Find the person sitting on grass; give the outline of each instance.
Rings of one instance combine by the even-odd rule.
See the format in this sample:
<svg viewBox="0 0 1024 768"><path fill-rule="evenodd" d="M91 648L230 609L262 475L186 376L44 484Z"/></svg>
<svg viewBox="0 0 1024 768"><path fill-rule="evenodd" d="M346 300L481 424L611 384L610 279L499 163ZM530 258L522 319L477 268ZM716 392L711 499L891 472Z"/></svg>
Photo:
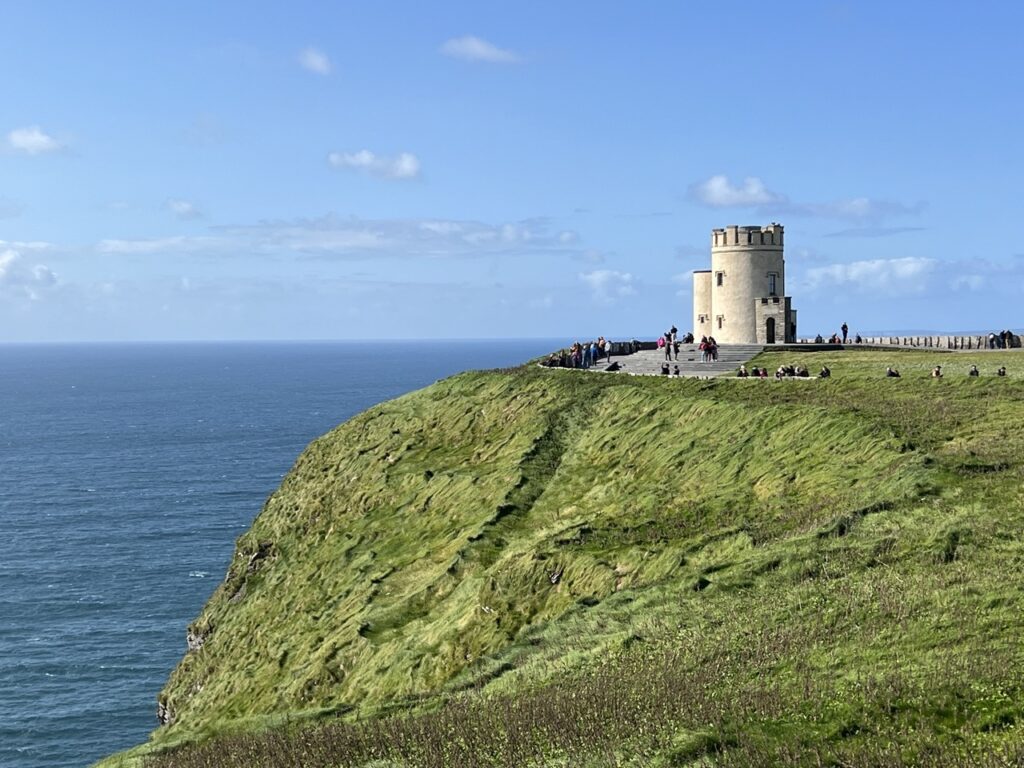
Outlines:
<svg viewBox="0 0 1024 768"><path fill-rule="evenodd" d="M746 378L750 375L745 366L745 365L741 364L737 373L737 377Z"/></svg>
<svg viewBox="0 0 1024 768"><path fill-rule="evenodd" d="M941 368L941 365L937 365L931 372L931 378L940 378L943 376Z"/></svg>
<svg viewBox="0 0 1024 768"><path fill-rule="evenodd" d="M666 376L669 375L669 366L668 362L663 362L661 368L661 374Z"/></svg>
<svg viewBox="0 0 1024 768"><path fill-rule="evenodd" d="M819 374L819 378L825 379L826 378L830 378L831 374L830 370L827 366L823 366Z"/></svg>
<svg viewBox="0 0 1024 768"><path fill-rule="evenodd" d="M996 375L1000 377L1004 377L1007 375L1006 372L1006 368L1004 367L1000 367L997 371Z"/></svg>
<svg viewBox="0 0 1024 768"><path fill-rule="evenodd" d="M671 375L674 377L680 377L680 370L678 365L676 364L673 369L673 371Z"/></svg>
<svg viewBox="0 0 1024 768"><path fill-rule="evenodd" d="M891 367L887 367L886 372L886 376L892 378L900 378L900 373L896 370Z"/></svg>
<svg viewBox="0 0 1024 768"><path fill-rule="evenodd" d="M976 365L971 365L968 374L971 377L978 377L980 374L978 369Z"/></svg>

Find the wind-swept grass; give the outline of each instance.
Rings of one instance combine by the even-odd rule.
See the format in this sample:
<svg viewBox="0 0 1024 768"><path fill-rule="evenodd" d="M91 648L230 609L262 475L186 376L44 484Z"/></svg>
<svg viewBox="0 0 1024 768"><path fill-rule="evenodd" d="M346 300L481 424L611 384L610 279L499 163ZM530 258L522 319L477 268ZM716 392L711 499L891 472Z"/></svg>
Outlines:
<svg viewBox="0 0 1024 768"><path fill-rule="evenodd" d="M995 368L995 354L843 353L765 355L754 364L828 364L834 378L820 381L671 380L535 370L465 374L370 410L310 445L239 545L231 571L191 629L203 647L186 655L160 697L172 719L144 750L151 765L690 765L894 765L1019 764L1022 662L1024 531L1024 387L1012 353L1006 353L1007 378L954 376L955 364ZM937 358L948 372L942 381L927 378ZM886 364L900 368L903 379L884 379Z"/></svg>

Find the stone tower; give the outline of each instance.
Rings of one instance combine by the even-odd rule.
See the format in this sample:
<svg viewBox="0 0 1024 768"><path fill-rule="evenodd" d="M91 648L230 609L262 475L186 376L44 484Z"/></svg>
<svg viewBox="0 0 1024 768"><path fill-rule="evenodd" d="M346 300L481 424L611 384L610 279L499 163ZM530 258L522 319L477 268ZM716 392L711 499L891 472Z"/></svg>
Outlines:
<svg viewBox="0 0 1024 768"><path fill-rule="evenodd" d="M757 343L766 344L796 341L796 311L791 308L791 298L785 295L785 274L783 252L783 226L774 222L765 227L732 225L712 231L711 252L711 269L694 271L693 300L693 329L696 337L711 335L720 343Z"/></svg>

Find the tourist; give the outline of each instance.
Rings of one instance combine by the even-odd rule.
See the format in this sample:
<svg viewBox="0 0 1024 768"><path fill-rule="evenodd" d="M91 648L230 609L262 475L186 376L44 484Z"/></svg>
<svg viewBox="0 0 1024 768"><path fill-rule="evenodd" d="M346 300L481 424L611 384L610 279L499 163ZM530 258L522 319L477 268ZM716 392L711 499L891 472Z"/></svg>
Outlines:
<svg viewBox="0 0 1024 768"><path fill-rule="evenodd" d="M819 374L819 378L825 379L826 378L830 378L831 374L830 370L827 366L823 366Z"/></svg>
<svg viewBox="0 0 1024 768"><path fill-rule="evenodd" d="M988 339L988 348L993 349L997 348L997 341L998 337L994 332L990 332Z"/></svg>
<svg viewBox="0 0 1024 768"><path fill-rule="evenodd" d="M738 371L737 376L741 378L746 378L750 376L750 375L745 366L745 365L741 364Z"/></svg>
<svg viewBox="0 0 1024 768"><path fill-rule="evenodd" d="M859 333L855 336L854 343L857 344L861 344L863 340L862 339L861 335Z"/></svg>
<svg viewBox="0 0 1024 768"><path fill-rule="evenodd" d="M780 366L775 373L775 377L777 381L781 381L786 373L784 366Z"/></svg>
<svg viewBox="0 0 1024 768"><path fill-rule="evenodd" d="M814 343L819 344L825 343L824 342L824 340L820 333L818 334L817 334L814 340Z"/></svg>
<svg viewBox="0 0 1024 768"><path fill-rule="evenodd" d="M680 377L681 374L680 371L678 364L676 364L673 369L673 371L671 375L674 377Z"/></svg>
<svg viewBox="0 0 1024 768"><path fill-rule="evenodd" d="M971 365L968 374L971 377L978 377L980 374L978 369L976 365Z"/></svg>
<svg viewBox="0 0 1024 768"><path fill-rule="evenodd" d="M1001 366L997 371L996 375L1000 377L1004 377L1007 375L1006 372L1006 368Z"/></svg>
<svg viewBox="0 0 1024 768"><path fill-rule="evenodd" d="M698 348L699 348L701 355L701 362L705 364L708 360L708 341L706 336L702 336L702 338Z"/></svg>
<svg viewBox="0 0 1024 768"><path fill-rule="evenodd" d="M671 330L664 333L664 344L665 360L669 362L672 358L672 351L673 343Z"/></svg>
<svg viewBox="0 0 1024 768"><path fill-rule="evenodd" d="M663 362L661 368L661 374L665 376L669 376L669 366L668 362Z"/></svg>
<svg viewBox="0 0 1024 768"><path fill-rule="evenodd" d="M708 345L709 359L713 362L717 362L718 358L718 344L713 336L708 336Z"/></svg>
<svg viewBox="0 0 1024 768"><path fill-rule="evenodd" d="M941 365L937 365L932 371L931 376L933 378L941 378L942 376Z"/></svg>
<svg viewBox="0 0 1024 768"><path fill-rule="evenodd" d="M900 378L900 373L896 370L891 367L887 367L886 372L886 376L892 378Z"/></svg>
<svg viewBox="0 0 1024 768"><path fill-rule="evenodd" d="M759 378L762 379L767 379L768 375L768 372L766 367L761 367L759 373Z"/></svg>
<svg viewBox="0 0 1024 768"><path fill-rule="evenodd" d="M845 320L841 327L842 335L842 343L846 343L848 335L848 326Z"/></svg>

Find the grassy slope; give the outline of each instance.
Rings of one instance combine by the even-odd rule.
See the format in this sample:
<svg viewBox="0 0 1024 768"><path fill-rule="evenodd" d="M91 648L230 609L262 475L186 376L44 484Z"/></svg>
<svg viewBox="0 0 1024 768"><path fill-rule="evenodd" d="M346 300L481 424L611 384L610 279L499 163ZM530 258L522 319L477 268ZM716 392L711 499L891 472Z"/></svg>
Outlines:
<svg viewBox="0 0 1024 768"><path fill-rule="evenodd" d="M997 364L993 355L943 356L946 380L927 379L935 354L830 353L803 361L833 368L831 381L662 380L535 370L465 374L372 409L311 444L239 545L230 572L193 626L205 645L182 660L160 697L176 717L145 750L327 714L374 719L392 709L437 712L402 721L321 764L356 764L383 754L431 765L423 744L435 743L435 764L482 763L481 755L505 754L509 765L556 755L619 762L684 764L710 750L724 764L813 753L883 765L885 744L899 759L936 749L978 756L1010 743L1021 717L1022 624L1024 386L1020 378L968 380L959 370L976 361L984 372ZM478 740L453 748L444 728L479 732ZM218 742L217 760L182 764L228 764L230 740ZM544 723L534 718L567 691L572 693ZM905 374L900 381L878 376L891 361ZM783 360L777 354L758 361L773 370ZM249 752L237 764L258 763Z"/></svg>

